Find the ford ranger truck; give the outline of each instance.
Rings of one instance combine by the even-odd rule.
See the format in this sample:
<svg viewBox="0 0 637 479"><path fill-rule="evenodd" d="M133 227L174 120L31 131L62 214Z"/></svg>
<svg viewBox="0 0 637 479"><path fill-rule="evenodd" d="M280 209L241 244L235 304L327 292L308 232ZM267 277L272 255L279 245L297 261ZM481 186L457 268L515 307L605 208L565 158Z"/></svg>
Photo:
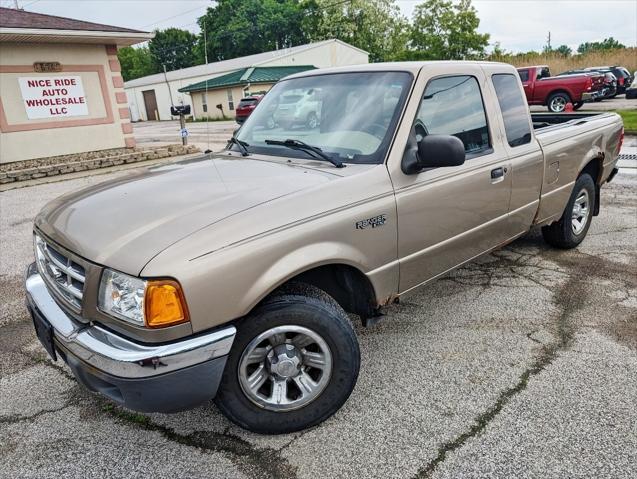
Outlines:
<svg viewBox="0 0 637 479"><path fill-rule="evenodd" d="M356 385L360 362L359 346L352 322L355 318L367 326L381 318L383 306L399 301L432 280L541 226L545 241L557 248L574 248L584 240L594 216L600 213L600 188L614 176L623 134L622 120L615 113L529 115L517 70L507 64L467 62L417 62L376 64L310 71L285 78L271 89L222 152L146 169L65 195L47 204L35 219L33 237L36 262L28 268L26 280L27 303L41 343L52 358L64 360L82 385L132 410L170 412L192 408L214 398L219 409L236 424L259 433L286 433L316 425L339 410ZM320 120L313 126L273 126L268 124L280 98L320 91Z"/></svg>
<svg viewBox="0 0 637 479"><path fill-rule="evenodd" d="M575 110L579 109L585 102L597 100L601 100L604 96L602 90L604 86L604 75L594 72L572 75L552 77L547 66L535 66L531 67L518 68L518 72L521 78L527 100L529 105L539 105L546 106L550 112L559 113L565 110L567 103L573 104Z"/></svg>

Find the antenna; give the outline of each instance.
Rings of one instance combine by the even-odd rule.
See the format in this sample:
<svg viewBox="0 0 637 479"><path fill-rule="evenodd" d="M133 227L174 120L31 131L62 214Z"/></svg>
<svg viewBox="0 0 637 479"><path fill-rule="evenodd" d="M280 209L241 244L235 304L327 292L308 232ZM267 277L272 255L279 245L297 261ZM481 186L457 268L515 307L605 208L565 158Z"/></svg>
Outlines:
<svg viewBox="0 0 637 479"><path fill-rule="evenodd" d="M206 134L207 148L204 153L211 153L210 145L209 122L209 111L206 111ZM205 17L204 18L203 26L204 42L205 61L206 67L208 64L207 39L207 29ZM206 78L205 83L205 102L208 106L208 81Z"/></svg>

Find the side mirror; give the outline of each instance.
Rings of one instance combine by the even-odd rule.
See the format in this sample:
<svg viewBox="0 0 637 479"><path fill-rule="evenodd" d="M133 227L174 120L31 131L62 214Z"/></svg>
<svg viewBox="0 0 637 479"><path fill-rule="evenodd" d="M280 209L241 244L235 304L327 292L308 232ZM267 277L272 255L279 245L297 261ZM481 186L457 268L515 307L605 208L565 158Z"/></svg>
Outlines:
<svg viewBox="0 0 637 479"><path fill-rule="evenodd" d="M461 166L465 161L465 150L463 142L458 137L447 135L427 135L419 141L417 149L418 165L420 169L442 167Z"/></svg>

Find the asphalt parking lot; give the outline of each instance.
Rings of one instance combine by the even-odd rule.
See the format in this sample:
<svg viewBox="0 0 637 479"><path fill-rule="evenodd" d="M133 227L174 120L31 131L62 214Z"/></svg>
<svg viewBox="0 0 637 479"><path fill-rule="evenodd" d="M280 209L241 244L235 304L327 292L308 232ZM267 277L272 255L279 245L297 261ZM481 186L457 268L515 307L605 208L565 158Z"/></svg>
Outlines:
<svg viewBox="0 0 637 479"><path fill-rule="evenodd" d="M615 98L608 99L598 102L589 102L583 105L580 111L605 111L618 110L637 109L637 99L626 99L624 94L615 96ZM543 106L532 106L530 111L547 111L547 108Z"/></svg>
<svg viewBox="0 0 637 479"><path fill-rule="evenodd" d="M23 303L23 271L32 258L31 231L33 217L45 202L65 192L127 173L123 171L0 192L0 292L3 300L0 306L0 478L96 477L217 478L271 477L304 478L349 477L353 478L458 477L541 478L637 478L637 174L628 168L602 190L602 209L583 244L574 251L549 250L536 230L510 245L435 282L387 312L386 319L372 328L357 327L362 353L362 369L356 389L342 410L322 425L300 433L271 437L248 433L228 422L212 405L173 415L131 413L88 393L77 384L64 364L50 361L37 341Z"/></svg>

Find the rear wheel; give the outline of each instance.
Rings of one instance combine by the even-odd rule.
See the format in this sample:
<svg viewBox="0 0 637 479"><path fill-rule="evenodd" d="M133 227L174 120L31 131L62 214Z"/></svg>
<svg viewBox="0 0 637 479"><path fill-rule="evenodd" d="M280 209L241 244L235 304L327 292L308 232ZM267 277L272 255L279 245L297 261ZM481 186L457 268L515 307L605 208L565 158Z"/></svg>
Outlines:
<svg viewBox="0 0 637 479"><path fill-rule="evenodd" d="M555 113L559 113L564 111L567 103L572 102L568 94L562 92L558 92L551 95L548 100L547 104L549 111Z"/></svg>
<svg viewBox="0 0 637 479"><path fill-rule="evenodd" d="M591 223L593 214L593 209L596 200L595 195L595 185L591 176L587 172L578 178L563 214L559 221L542 228L542 233L546 242L552 246L563 249L569 249L574 248L582 242L586 235Z"/></svg>
<svg viewBox="0 0 637 479"><path fill-rule="evenodd" d="M238 331L230 353L215 402L223 413L231 420L242 427L255 432L269 434L289 433L316 425L334 414L348 398L356 384L360 362L359 346L352 326L346 313L329 295L312 286L298 283L289 285L260 306L237 326Z"/></svg>

